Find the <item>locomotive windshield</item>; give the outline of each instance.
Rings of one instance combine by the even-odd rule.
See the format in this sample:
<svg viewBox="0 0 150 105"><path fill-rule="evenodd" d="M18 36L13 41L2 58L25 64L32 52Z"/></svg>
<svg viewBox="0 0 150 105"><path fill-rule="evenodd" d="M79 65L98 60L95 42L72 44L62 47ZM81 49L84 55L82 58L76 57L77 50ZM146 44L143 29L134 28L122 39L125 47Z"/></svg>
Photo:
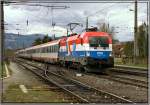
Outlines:
<svg viewBox="0 0 150 105"><path fill-rule="evenodd" d="M89 37L89 43L90 47L109 47L108 38L109 37Z"/></svg>

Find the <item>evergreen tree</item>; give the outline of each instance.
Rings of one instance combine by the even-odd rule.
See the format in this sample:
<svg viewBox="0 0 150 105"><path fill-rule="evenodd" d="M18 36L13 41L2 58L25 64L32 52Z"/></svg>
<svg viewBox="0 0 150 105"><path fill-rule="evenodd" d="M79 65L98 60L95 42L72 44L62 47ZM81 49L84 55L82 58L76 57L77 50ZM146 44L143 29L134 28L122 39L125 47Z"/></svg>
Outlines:
<svg viewBox="0 0 150 105"><path fill-rule="evenodd" d="M42 41L42 43L46 43L47 42L52 41L52 38L47 35L45 36L44 37Z"/></svg>
<svg viewBox="0 0 150 105"><path fill-rule="evenodd" d="M37 45L41 44L42 42L41 38L37 38L33 43L32 45L34 46Z"/></svg>

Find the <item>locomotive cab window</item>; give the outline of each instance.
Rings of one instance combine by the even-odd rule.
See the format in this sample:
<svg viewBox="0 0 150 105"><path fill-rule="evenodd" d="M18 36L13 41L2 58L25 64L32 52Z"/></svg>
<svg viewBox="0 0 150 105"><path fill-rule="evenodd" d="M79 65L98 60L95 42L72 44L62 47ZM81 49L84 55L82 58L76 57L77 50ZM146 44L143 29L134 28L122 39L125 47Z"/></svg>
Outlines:
<svg viewBox="0 0 150 105"><path fill-rule="evenodd" d="M89 41L90 47L109 47L108 38L109 37L89 37Z"/></svg>

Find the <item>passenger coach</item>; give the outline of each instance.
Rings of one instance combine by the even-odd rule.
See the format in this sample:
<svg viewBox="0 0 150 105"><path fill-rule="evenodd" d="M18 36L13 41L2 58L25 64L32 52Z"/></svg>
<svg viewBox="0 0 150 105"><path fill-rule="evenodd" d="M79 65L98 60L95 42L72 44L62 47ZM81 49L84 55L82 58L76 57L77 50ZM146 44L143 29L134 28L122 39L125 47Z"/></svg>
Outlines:
<svg viewBox="0 0 150 105"><path fill-rule="evenodd" d="M61 40L54 40L56 41L52 41L44 44L39 45L24 49L25 50L21 50L17 52L18 55L23 58L31 59L44 62L54 63L58 63L58 57L59 45L59 41Z"/></svg>

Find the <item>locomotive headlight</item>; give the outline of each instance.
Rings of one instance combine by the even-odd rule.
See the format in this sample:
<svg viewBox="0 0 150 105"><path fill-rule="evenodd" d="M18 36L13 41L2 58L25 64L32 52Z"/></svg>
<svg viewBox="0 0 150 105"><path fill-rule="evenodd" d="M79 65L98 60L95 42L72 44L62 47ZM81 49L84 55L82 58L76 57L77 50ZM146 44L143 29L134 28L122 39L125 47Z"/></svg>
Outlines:
<svg viewBox="0 0 150 105"><path fill-rule="evenodd" d="M90 56L90 52L87 51L86 54L88 56Z"/></svg>
<svg viewBox="0 0 150 105"><path fill-rule="evenodd" d="M109 56L113 56L112 51L109 55Z"/></svg>

